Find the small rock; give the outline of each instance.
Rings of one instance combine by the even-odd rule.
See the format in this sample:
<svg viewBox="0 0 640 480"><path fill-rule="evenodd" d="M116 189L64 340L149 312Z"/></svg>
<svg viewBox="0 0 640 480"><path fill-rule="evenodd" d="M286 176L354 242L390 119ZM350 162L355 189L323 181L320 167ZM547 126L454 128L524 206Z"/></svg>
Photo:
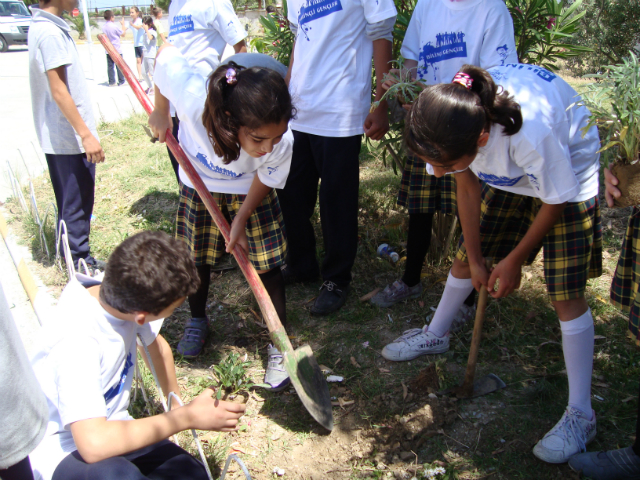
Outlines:
<svg viewBox="0 0 640 480"><path fill-rule="evenodd" d="M281 477L285 475L285 471L286 470L276 467L275 466L272 473L278 475L276 476Z"/></svg>
<svg viewBox="0 0 640 480"><path fill-rule="evenodd" d="M438 398L436 394L432 393L431 393L427 396L432 399L436 399Z"/></svg>
<svg viewBox="0 0 640 480"><path fill-rule="evenodd" d="M400 452L400 458L404 461L414 457L413 453L406 451L402 451L404 452Z"/></svg>

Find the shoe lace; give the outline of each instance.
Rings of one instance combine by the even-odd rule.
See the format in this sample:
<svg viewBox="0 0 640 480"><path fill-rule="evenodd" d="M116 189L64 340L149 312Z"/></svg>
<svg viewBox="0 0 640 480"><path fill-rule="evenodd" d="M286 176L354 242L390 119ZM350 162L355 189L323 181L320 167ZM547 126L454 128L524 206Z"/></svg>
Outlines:
<svg viewBox="0 0 640 480"><path fill-rule="evenodd" d="M571 408L565 412L563 423L552 433L555 435L568 441L569 439L569 433L571 433L576 440L581 452L586 452L586 440L587 434L581 426L578 418L579 414Z"/></svg>
<svg viewBox="0 0 640 480"><path fill-rule="evenodd" d="M343 291L339 288L338 288L337 284L331 281L325 281L320 288L320 290L324 289L325 288L330 292L334 290L338 292L342 292Z"/></svg>
<svg viewBox="0 0 640 480"><path fill-rule="evenodd" d="M402 336L398 337L394 342L395 343L401 342L401 341L409 345L412 338L415 337L423 332L422 328L414 328L416 329L411 329L404 331Z"/></svg>
<svg viewBox="0 0 640 480"><path fill-rule="evenodd" d="M279 353L270 354L268 357L268 368L271 369L280 371L284 371L285 370L283 366L283 356L282 354L278 352Z"/></svg>
<svg viewBox="0 0 640 480"><path fill-rule="evenodd" d="M188 328L185 328L183 337L183 341L190 342L200 342L202 339L202 331L199 329L186 327Z"/></svg>

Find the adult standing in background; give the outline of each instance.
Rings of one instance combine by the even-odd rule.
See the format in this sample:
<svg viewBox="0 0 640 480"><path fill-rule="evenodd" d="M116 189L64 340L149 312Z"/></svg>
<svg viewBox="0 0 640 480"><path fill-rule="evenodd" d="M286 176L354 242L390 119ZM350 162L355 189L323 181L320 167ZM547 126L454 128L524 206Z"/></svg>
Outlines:
<svg viewBox="0 0 640 480"><path fill-rule="evenodd" d="M121 27L118 26L115 22L115 16L111 10L106 10L104 13L104 18L106 22L102 28L103 33L106 35L118 53L123 57L122 48L120 42L120 38L125 36L126 32L124 18L120 21ZM108 53L106 54L108 69L108 78L109 86L116 86L114 69L117 70L118 81L117 85L119 86L125 84L125 79L123 74L117 65L113 61Z"/></svg>
<svg viewBox="0 0 640 480"><path fill-rule="evenodd" d="M169 40L178 49L189 65L197 70L206 79L218 67L226 45L232 45L236 53L246 52L245 38L247 34L236 14L230 0L172 0L169 9ZM186 322L184 334L177 347L179 354L191 357L199 355L208 332L208 319L206 315L206 301L198 308L191 307L193 317ZM178 139L179 121L172 104L171 109L173 136ZM180 184L179 173L179 165L172 153L168 150L178 184ZM200 298L207 295L208 283L204 282L194 296Z"/></svg>
<svg viewBox="0 0 640 480"><path fill-rule="evenodd" d="M360 0L288 0L288 17L296 38L289 68L290 90L299 114L291 123L295 140L290 174L284 189L278 192L284 217L289 243L285 281L316 279L320 270L317 262L315 234L310 219L314 211L320 177L320 212L325 252L321 272L324 281L320 293L311 309L312 314L325 315L340 309L345 302L351 280L351 270L356 256L358 237L359 156L363 132L373 140L380 140L388 130L387 103L383 102L373 113L369 113L371 102L371 62L373 57L377 82L376 99L380 99L383 93L381 85L392 57L392 33L396 16L396 9L393 0L364 1Z"/></svg>
<svg viewBox="0 0 640 480"><path fill-rule="evenodd" d="M131 23L129 23L129 27L132 31L134 38L134 48L136 60L136 64L138 75L138 81L142 82L142 70L143 48L144 37L145 33L141 16L141 13L138 7L134 6L130 8Z"/></svg>

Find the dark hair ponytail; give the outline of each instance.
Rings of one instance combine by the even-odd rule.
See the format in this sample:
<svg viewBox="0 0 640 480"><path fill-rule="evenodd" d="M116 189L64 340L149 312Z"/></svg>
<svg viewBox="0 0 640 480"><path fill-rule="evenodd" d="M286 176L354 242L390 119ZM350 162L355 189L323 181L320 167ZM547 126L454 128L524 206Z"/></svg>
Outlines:
<svg viewBox="0 0 640 480"><path fill-rule="evenodd" d="M155 23L154 25L153 18L150 16L145 16L142 21L143 21L143 24L145 24L151 29L156 30Z"/></svg>
<svg viewBox="0 0 640 480"><path fill-rule="evenodd" d="M239 128L243 126L253 130L268 124L278 124L292 119L296 113L286 84L282 76L273 70L265 68L246 68L239 66L234 62L219 66L209 77L207 98L202 118L203 124L207 132L216 154L227 164L239 158L241 148L238 137ZM227 79L227 72L230 68L235 71L235 82L231 83Z"/></svg>
<svg viewBox="0 0 640 480"><path fill-rule="evenodd" d="M472 80L471 88L455 83L433 85L426 88L411 108L405 128L405 140L407 147L417 155L426 157L442 165L447 165L466 155L475 155L478 149L477 142L483 131L489 131L493 123L502 124L504 135L512 135L518 132L522 126L522 118L520 107L506 91L498 93L498 88L490 75L487 71L472 65L464 65L459 71L467 74Z"/></svg>

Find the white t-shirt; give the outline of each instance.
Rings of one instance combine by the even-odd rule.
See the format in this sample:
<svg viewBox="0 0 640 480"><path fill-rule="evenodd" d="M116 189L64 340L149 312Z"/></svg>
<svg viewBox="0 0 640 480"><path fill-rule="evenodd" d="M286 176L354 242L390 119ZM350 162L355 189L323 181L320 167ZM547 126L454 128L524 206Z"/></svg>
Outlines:
<svg viewBox="0 0 640 480"><path fill-rule="evenodd" d="M138 28L140 29L133 28L130 23L129 27L132 31L134 38L134 47L143 47L144 43L144 39L145 33L144 28ZM142 26L142 20L139 16L133 23L133 25L138 26Z"/></svg>
<svg viewBox="0 0 640 480"><path fill-rule="evenodd" d="M247 36L246 31L239 20L229 0L172 0L169 9L169 41L176 46L189 63L193 67L205 78L218 66L226 44L235 45Z"/></svg>
<svg viewBox="0 0 640 480"><path fill-rule="evenodd" d="M144 32L143 42L144 50L144 58L155 58L157 51L157 41L158 35L155 29L150 29L146 32ZM152 35L153 38L150 41L147 32Z"/></svg>
<svg viewBox="0 0 640 480"><path fill-rule="evenodd" d="M362 134L364 122L371 106L371 74L373 43L366 35L366 25L380 22L397 15L393 0L288 0L288 20L297 27L297 33L290 87L290 91L298 111L297 116L291 123L291 128L302 132L330 137L344 137Z"/></svg>
<svg viewBox="0 0 640 480"><path fill-rule="evenodd" d="M70 424L87 419L105 417L109 420L132 420L127 411L136 357L136 337L139 332L148 345L155 341L163 321L159 320L140 326L133 322L120 320L108 314L94 297L78 282L70 282L62 293L55 311L55 318L44 326L38 337L37 349L31 360L34 371L47 399L49 419L44 439L29 456L36 480L49 480L60 462L70 453L77 450L70 429Z"/></svg>
<svg viewBox="0 0 640 480"><path fill-rule="evenodd" d="M586 107L574 105L581 99L574 89L558 76L540 67L523 64L510 64L488 70L496 82L512 95L521 108L523 125L519 132L511 136L504 136L502 126L493 124L487 145L480 148L470 168L481 180L498 189L522 195L540 198L544 203L555 204L584 201L598 195L599 185L599 153L600 143L597 128L593 125L583 138L581 129L587 125L590 113ZM427 172L433 175L433 168L428 164Z"/></svg>
<svg viewBox="0 0 640 480"><path fill-rule="evenodd" d="M471 64L487 69L496 66L518 62L514 34L513 20L503 0L419 0L410 21L401 50L401 55L406 59L418 61L417 78L428 84L449 83L462 65Z"/></svg>
<svg viewBox="0 0 640 480"><path fill-rule="evenodd" d="M274 188L283 188L289 173L293 143L293 134L289 128L283 136L280 142L274 146L272 152L258 158L253 158L241 149L239 158L225 165L221 157L216 155L206 130L202 123L202 116L207 95L206 78L199 74L174 47L163 51L156 61L154 81L162 93L176 108L176 112L180 120L179 141L182 148L207 187L212 192L235 194L247 194L256 174L264 185ZM195 188L181 167L179 171L180 180L191 188Z"/></svg>

